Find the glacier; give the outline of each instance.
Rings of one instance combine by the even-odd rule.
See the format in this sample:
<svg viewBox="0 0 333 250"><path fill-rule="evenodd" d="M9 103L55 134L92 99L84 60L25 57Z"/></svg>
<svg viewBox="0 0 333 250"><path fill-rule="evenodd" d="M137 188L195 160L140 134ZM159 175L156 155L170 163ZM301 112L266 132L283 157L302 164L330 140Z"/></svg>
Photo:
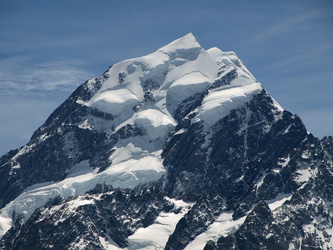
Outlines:
<svg viewBox="0 0 333 250"><path fill-rule="evenodd" d="M34 134L27 145L1 158L3 185L0 215L0 244L23 244L32 235L36 236L52 228L57 236L44 235L51 243L43 248L61 244L67 248L83 248L87 246L104 249L200 249L207 247L215 249L243 244L243 234L251 233L253 239L260 238L265 244L270 245L270 239L280 246L290 245L297 246L304 244L297 234L292 241L280 243L280 239L295 232L302 227L310 243L316 229L321 230L320 238L328 238L333 227L323 219L331 214L326 192L313 188L325 177L329 184L332 161L330 138L319 141L307 132L299 117L283 109L264 89L233 51L225 52L215 47L205 50L197 41L194 35L190 33L147 55L122 61L109 67L102 76L86 81L64 102ZM302 219L302 226L291 224L288 218L302 210L309 211L309 215L296 215ZM58 230L73 230L73 239L63 242ZM273 225L286 226L292 231L284 234ZM308 223L311 215L320 227ZM17 231L27 236L17 237ZM319 217L316 211L325 211ZM317 185L325 190L325 185ZM84 238L81 232L88 233ZM261 233L262 224L265 230Z"/></svg>

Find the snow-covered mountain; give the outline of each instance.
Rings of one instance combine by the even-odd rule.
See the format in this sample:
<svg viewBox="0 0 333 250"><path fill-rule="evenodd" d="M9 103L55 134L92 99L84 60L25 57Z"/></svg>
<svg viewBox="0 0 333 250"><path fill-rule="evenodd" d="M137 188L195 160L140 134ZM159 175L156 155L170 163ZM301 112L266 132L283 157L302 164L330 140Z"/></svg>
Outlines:
<svg viewBox="0 0 333 250"><path fill-rule="evenodd" d="M86 81L61 105L33 135L29 143L20 149L11 151L0 159L0 248L7 249L123 249L333 249L333 163L333 137L326 137L320 140L308 133L299 117L283 109L264 89L233 52L224 52L217 48L203 49L191 33L148 55L123 61L112 66L100 77Z"/></svg>

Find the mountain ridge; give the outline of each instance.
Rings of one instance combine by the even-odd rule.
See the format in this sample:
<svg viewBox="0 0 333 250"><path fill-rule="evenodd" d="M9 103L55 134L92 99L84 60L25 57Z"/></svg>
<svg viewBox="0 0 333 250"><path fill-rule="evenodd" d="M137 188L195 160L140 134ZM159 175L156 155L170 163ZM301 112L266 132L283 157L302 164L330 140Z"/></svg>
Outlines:
<svg viewBox="0 0 333 250"><path fill-rule="evenodd" d="M308 244L320 247L330 246L332 222L312 224L320 209L322 218L328 218L332 214L329 203L332 196L329 186L331 182L333 147L332 136L319 140L308 133L300 118L283 109L264 89L233 52L223 52L215 47L205 51L191 33L146 56L126 60L110 67L102 76L86 81L60 106L34 134L27 145L2 157L0 172L1 229L3 236L0 246L18 248L26 246L42 249L50 247L100 249L124 247L131 249L153 246L168 249L183 249L190 246L196 249L212 249L231 248L242 249L246 246L286 247ZM287 215L304 217L299 224L290 223L291 231L287 241L283 242L276 237L267 241L259 235L261 224L272 228L266 234L274 233L286 237L285 224L279 221ZM298 206L300 201L310 204L300 209L304 215L291 214L284 210L292 202ZM318 193L319 204L312 205L313 196L298 198L306 186L313 193ZM161 239L149 240L150 230L162 234ZM326 173L327 185L320 180L321 171ZM249 226L252 220L259 221L256 227ZM171 222L159 226L167 217ZM62 235L63 231L71 232L69 237ZM314 230L318 230L322 233L315 237ZM323 187L315 188L318 182ZM243 234L252 234L248 239Z"/></svg>

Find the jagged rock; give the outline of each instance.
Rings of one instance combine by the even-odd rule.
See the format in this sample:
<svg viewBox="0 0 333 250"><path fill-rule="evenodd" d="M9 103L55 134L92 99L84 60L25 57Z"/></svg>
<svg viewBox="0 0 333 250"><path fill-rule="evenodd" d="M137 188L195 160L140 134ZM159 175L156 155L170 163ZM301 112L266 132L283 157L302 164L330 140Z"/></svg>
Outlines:
<svg viewBox="0 0 333 250"><path fill-rule="evenodd" d="M100 77L85 82L60 106L34 134L27 145L0 158L0 235L0 249L98 249L117 248L138 249L142 248L177 249L333 249L333 209L333 137L324 137L321 141L308 133L300 118L281 108L262 87L233 52L223 52L216 48L204 50L192 35L188 34L147 56L124 61L112 66Z"/></svg>

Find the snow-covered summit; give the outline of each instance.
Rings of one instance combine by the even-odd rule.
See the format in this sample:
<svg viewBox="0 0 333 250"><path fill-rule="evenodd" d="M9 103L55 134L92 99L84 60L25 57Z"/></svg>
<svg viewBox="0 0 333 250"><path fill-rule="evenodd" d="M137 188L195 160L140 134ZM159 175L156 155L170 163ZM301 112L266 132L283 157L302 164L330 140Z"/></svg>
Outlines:
<svg viewBox="0 0 333 250"><path fill-rule="evenodd" d="M87 81L77 88L67 100L54 111L43 125L35 132L27 145L0 158L0 236L5 233L0 242L0 249L25 249L32 246L36 249L79 249L83 248L106 249L220 249L230 248L243 249L249 247L271 249L329 248L333 244L332 205L333 190L332 161L333 138L329 137L319 140L308 133L300 118L281 108L254 78L234 52L224 52L217 48L203 49L191 33L148 55L123 61L111 67L100 77Z"/></svg>
<svg viewBox="0 0 333 250"><path fill-rule="evenodd" d="M98 113L107 114L110 119L104 120L97 116L88 115L79 117L80 122L75 121L63 122L56 130L60 134L70 126L88 133L99 133L106 134L106 141L113 147L104 149L107 152L102 166L92 165L93 161L85 156L77 157L79 153L75 147L71 146L76 139L69 139L63 143L67 159L79 159L67 172L67 178L54 182L48 182L42 185L31 186L3 209L0 215L8 221L13 211L24 214L28 218L36 208L45 204L48 200L58 196L67 197L75 195L81 195L101 183L121 188L134 188L140 184L155 181L161 178L166 171L161 154L164 144L177 125L180 118L191 114L192 123L200 122L208 128L228 114L233 109L239 108L255 94L263 89L260 85L233 52L224 52L216 48L206 50L200 46L194 36L190 33L145 56L126 60L113 65L105 74L103 81L98 78L89 80L86 84L88 88L94 89L97 84L101 84L97 91L93 92L89 98L85 95L75 97L75 104L80 109ZM32 150L38 144L50 138L50 134L44 133L34 143L21 149L13 159ZM14 161L13 165L17 170L21 166ZM68 139L72 136L73 132L69 132ZM10 228L6 223L2 228ZM43 126L40 131L47 130Z"/></svg>
<svg viewBox="0 0 333 250"><path fill-rule="evenodd" d="M216 82L232 71L234 75L235 80L227 85L231 86L219 86L219 88L209 91L207 98L212 94L214 95L215 104L210 106L223 106L223 111L226 115L231 108L235 108L242 103L255 92L261 90L261 86L256 81L252 75L246 68L238 57L232 52L223 52L217 48L206 50L202 48L193 35L190 33L178 39L150 54L142 57L126 60L114 65L109 71L110 78L103 84L101 88L88 102L78 101L80 103L87 106L96 108L104 112L109 113L117 117L114 122L116 127L125 122L134 124L139 113L147 109L155 109L169 120L173 121L175 110L187 99L206 90ZM200 110L198 116L202 120L212 123L211 115L207 116L207 109L204 110L205 115L202 115ZM236 89L230 91L231 87ZM216 98L220 99L216 103ZM227 102L227 106L222 105Z"/></svg>

